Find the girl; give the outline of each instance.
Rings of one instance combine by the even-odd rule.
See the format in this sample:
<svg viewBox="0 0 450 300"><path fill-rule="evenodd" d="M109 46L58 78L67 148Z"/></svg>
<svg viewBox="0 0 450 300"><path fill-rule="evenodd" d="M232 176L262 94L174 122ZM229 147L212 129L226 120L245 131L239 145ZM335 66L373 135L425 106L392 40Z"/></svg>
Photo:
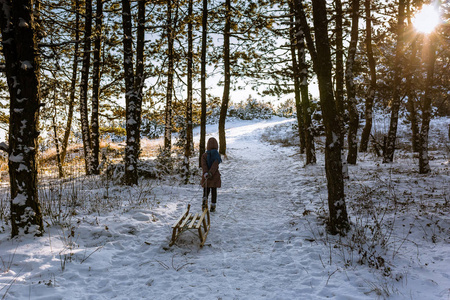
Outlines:
<svg viewBox="0 0 450 300"><path fill-rule="evenodd" d="M221 175L218 169L219 165L222 161L221 157L218 151L218 143L216 139L212 137L208 140L207 145L207 151L202 155L201 159L201 163L203 174L201 184L204 187L202 208L205 209L207 206L207 200L210 193L212 193L211 206L210 211L213 212L215 211L217 199L217 188L221 188Z"/></svg>

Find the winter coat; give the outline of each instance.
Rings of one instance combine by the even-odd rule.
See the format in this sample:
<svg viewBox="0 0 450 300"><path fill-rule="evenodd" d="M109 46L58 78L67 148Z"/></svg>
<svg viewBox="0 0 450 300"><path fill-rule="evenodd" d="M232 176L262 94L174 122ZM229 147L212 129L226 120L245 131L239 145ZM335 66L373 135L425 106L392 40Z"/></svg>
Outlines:
<svg viewBox="0 0 450 300"><path fill-rule="evenodd" d="M219 161L215 160L209 169L208 168L207 158L208 154L206 152L201 156L202 176L201 184L204 188L205 187L205 179L203 175L208 172L211 173L211 177L207 179L207 184L206 186L209 188L213 187L216 188L220 188L221 186L221 175L219 171ZM207 146L207 150L218 149L218 143L216 139L211 137L208 141Z"/></svg>

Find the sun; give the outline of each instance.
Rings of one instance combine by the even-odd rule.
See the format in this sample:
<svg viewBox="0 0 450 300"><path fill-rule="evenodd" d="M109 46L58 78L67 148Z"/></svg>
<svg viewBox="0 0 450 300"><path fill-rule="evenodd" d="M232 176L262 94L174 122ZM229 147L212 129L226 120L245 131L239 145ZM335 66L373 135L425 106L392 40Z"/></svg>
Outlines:
<svg viewBox="0 0 450 300"><path fill-rule="evenodd" d="M432 5L424 5L421 10L415 17L413 21L413 24L417 31L424 33L431 33L440 22L440 15L437 9Z"/></svg>

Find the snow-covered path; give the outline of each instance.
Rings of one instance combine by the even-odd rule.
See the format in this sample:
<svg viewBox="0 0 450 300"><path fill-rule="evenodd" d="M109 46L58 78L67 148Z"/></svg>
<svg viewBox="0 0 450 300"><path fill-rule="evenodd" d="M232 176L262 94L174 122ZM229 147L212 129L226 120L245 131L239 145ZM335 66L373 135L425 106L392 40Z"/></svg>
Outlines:
<svg viewBox="0 0 450 300"><path fill-rule="evenodd" d="M391 299L446 299L450 279L446 267L448 249L430 246L429 251L441 251L430 255L437 264L433 267L403 259L392 277L385 277L367 266L355 263L353 257L345 257L349 252L332 249L334 242L328 242L320 218L326 210L326 182L323 166L323 156L318 157L318 165L304 167L296 148L276 146L261 142L263 129L293 121L277 118L265 121L236 122L227 129L228 156L220 166L222 177L222 187L218 192L217 212L211 214L211 228L204 248L199 248L198 237L192 232L185 232L173 247L168 246L171 235L171 225L182 213L190 202L192 212L200 212L202 191L200 185L180 185L175 181L160 182L148 181L137 187L112 186L109 193L115 197L98 199L89 197L90 201L119 201L119 208L87 214L74 215L70 224L63 227L55 225L46 228L46 236L38 238L27 237L17 240L9 240L4 229L0 238L0 298L11 299L151 299L159 300L180 299L336 299L371 299L391 296ZM148 195L148 201L135 206L129 205ZM210 136L218 136L210 126ZM86 186L88 192L93 193L94 188ZM419 255L412 250L413 259ZM100 186L101 193L105 192L104 186Z"/></svg>
<svg viewBox="0 0 450 300"><path fill-rule="evenodd" d="M340 279L339 286L332 283L330 273L324 266L315 244L309 241L310 233L304 231L306 227L296 215L303 205L299 196L299 187L306 178L293 178L292 168L302 169L302 165L293 148L284 148L261 143L260 134L264 126L259 124L240 127L227 130L228 157L220 167L222 174L222 187L219 191L217 211L211 215L211 229L204 249L198 249L198 242L195 236L182 237L174 248L167 251L188 265L175 272L173 277L163 280L165 274L156 275L154 283L162 281L171 286L161 293L163 287L154 287L161 294L155 295L155 299L323 299L339 295L336 299L351 299L356 291L359 295L356 299L365 298L353 286L343 287ZM274 126L279 122L267 122L267 126Z"/></svg>

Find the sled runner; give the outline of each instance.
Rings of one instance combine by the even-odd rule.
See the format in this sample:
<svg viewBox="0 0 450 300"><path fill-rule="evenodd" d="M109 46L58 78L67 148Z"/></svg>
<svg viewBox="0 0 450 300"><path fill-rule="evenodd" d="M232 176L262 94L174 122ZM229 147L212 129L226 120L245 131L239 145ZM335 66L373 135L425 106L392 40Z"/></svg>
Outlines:
<svg viewBox="0 0 450 300"><path fill-rule="evenodd" d="M203 247L208 233L210 228L210 219L209 210L207 206L201 214L197 212L194 216L189 212L190 208L190 204L189 203L186 210L183 214L172 226L173 231L171 240L168 246L172 246L180 236L181 234L187 230L197 230L200 241L200 247Z"/></svg>

